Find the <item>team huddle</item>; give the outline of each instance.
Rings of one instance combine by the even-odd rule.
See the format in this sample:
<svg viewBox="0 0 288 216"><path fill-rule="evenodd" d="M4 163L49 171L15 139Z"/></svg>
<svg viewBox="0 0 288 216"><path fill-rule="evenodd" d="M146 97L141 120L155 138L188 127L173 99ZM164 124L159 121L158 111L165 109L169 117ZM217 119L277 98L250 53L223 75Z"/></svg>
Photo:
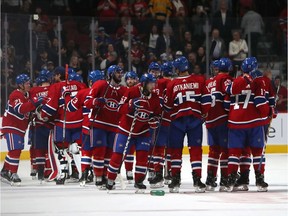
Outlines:
<svg viewBox="0 0 288 216"><path fill-rule="evenodd" d="M8 152L1 173L1 179L13 185L20 185L21 181L17 173L21 151L24 147L24 135L29 129L29 136L31 164L31 175L34 179L52 181L60 185L72 180L83 186L88 183L94 183L101 190L114 190L116 178L123 185L123 179L120 172L122 165L125 166L128 183L134 182L135 191L143 191L147 188L143 181L147 178L151 188L162 188L167 183L170 193L178 193L181 183L182 154L185 136L187 136L193 182L193 186L196 192L214 191L217 186L217 171L219 166L221 175L219 191L248 191L250 166L253 164L258 191L267 191L268 185L264 180L265 162L265 144L271 119L276 117L275 104L275 96L269 79L259 71L256 58L250 57L244 60L241 67L242 74L236 78L231 77L232 64L228 57L213 61L211 67L214 76L206 80L202 75L188 74L188 60L184 57L180 57L172 62L166 62L161 65L155 62L151 63L147 72L139 78L133 70L124 74L123 69L116 65L110 66L105 73L99 70L91 71L88 77L88 87L84 84L81 76L68 67L58 67L52 72L43 69L35 80L36 86L31 88L31 79L25 74L18 75L16 81L18 88L10 94L3 120L1 131L7 142ZM202 183L202 127L204 123L207 129L209 150L206 183ZM121 85L123 75L126 85Z"/></svg>

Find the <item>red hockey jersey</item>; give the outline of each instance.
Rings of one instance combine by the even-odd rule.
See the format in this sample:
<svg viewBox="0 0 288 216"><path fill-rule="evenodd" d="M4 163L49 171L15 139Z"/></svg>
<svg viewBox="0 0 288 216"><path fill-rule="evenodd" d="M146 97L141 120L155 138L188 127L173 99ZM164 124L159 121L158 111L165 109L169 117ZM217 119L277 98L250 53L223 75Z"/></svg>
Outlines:
<svg viewBox="0 0 288 216"><path fill-rule="evenodd" d="M46 117L50 118L54 118L54 122L56 126L58 126L63 127L64 119L64 106L66 105L67 107L68 102L76 95L78 91L85 88L85 84L75 81L71 81L66 84L66 83L67 82L63 81L62 82L56 83L51 86L48 92L48 100L46 104L42 106L42 118ZM83 116L82 110L79 110L75 112L69 112L67 109L66 114L66 128L78 128L82 126ZM63 94L64 92L69 92L67 93L64 99Z"/></svg>
<svg viewBox="0 0 288 216"><path fill-rule="evenodd" d="M118 132L127 135L129 134L133 120L135 117L134 111L129 108L129 102L131 99L140 98L144 100L141 104L142 108L140 108L136 111L136 121L133 129L131 132L131 136L150 136L149 131L150 129L149 124L149 120L152 116L156 116L161 114L161 106L159 98L155 92L151 93L149 97L144 96L141 91L142 87L138 85L128 89L122 99L119 105L119 112L121 115Z"/></svg>
<svg viewBox="0 0 288 216"><path fill-rule="evenodd" d="M228 86L227 91L230 95L230 107L228 119L228 127L236 129L257 127L258 126L262 126L266 124L265 122L269 115L269 106L268 102L265 97L265 89L263 85L262 81L256 79L248 85L246 80L243 76L237 78Z"/></svg>
<svg viewBox="0 0 288 216"><path fill-rule="evenodd" d="M32 88L31 89L29 93L30 93L30 98L34 98L35 97L40 98L38 97L43 97L44 99L42 103L45 104L47 101L48 97L48 93L50 86L37 86ZM38 119L36 115L35 118L35 127L44 126L52 129L53 127L53 122L49 121L50 122L45 122Z"/></svg>
<svg viewBox="0 0 288 216"><path fill-rule="evenodd" d="M86 88L79 91L76 95L67 105L67 110L70 112L75 112L79 110L82 110L83 114L82 131L85 134L89 135L89 128L90 124L89 121L89 117L90 109L87 108L84 104L86 98L90 91L90 88Z"/></svg>
<svg viewBox="0 0 288 216"><path fill-rule="evenodd" d="M103 129L109 131L116 132L117 130L120 117L120 114L117 112L119 103L127 88L123 86L114 87L104 80L100 80L95 82L92 87L84 103L87 108L92 110L90 118L90 122L94 127ZM93 106L93 102L95 98L101 98L101 97L105 98L106 102L105 106L97 111L98 109ZM96 113L98 115L95 117Z"/></svg>
<svg viewBox="0 0 288 216"><path fill-rule="evenodd" d="M166 94L167 85L171 82L171 79L163 78L158 80L157 79L157 83L155 91L159 97L160 99L161 104L162 106L164 102L164 98ZM170 113L166 112L164 112L162 120L161 125L165 126L169 126L171 122L171 120ZM163 110L164 111L164 107Z"/></svg>
<svg viewBox="0 0 288 216"><path fill-rule="evenodd" d="M164 102L164 106L169 110L171 110L171 119L173 120L184 116L188 116L192 115L198 118L201 118L201 116L206 114L208 110L203 104L209 102L209 97L204 97L205 80L203 77L195 75L188 75L190 76L180 77L176 78L170 82L167 86L166 95Z"/></svg>
<svg viewBox="0 0 288 216"><path fill-rule="evenodd" d="M232 81L232 77L225 73L220 73L212 79L207 80L206 83L206 91L211 93L211 106L209 110L208 114L206 118L206 126L207 128L211 128L222 124L228 121L228 113L225 109L224 103L224 99L226 94L226 90L229 85L230 85Z"/></svg>
<svg viewBox="0 0 288 216"><path fill-rule="evenodd" d="M29 121L29 115L31 111L35 110L36 107L30 102L29 98L29 94L27 93L24 95L21 91L17 89L12 92L9 97L4 115L3 116L1 132L5 134L6 133L12 133L17 134L24 137L26 129L27 129Z"/></svg>

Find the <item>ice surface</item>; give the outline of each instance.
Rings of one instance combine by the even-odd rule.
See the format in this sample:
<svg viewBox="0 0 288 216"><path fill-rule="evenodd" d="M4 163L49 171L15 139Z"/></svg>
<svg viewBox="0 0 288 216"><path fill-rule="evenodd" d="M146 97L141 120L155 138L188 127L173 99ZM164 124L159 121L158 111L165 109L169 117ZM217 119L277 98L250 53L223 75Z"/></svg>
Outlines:
<svg viewBox="0 0 288 216"><path fill-rule="evenodd" d="M180 194L169 194L167 186L165 186L166 195L162 197L151 196L148 189L145 194L134 194L133 185L128 185L126 190L121 190L117 184L117 190L113 191L109 194L105 191L100 191L93 185L88 185L84 188L80 188L79 184L69 183L63 186L56 186L54 182L46 182L41 185L35 180L31 180L30 173L30 161L20 161L19 175L22 179L22 185L19 187L12 187L6 183L1 183L1 215L33 215L42 216L46 215L79 216L97 215L138 216L159 216L163 215L168 216L183 216L185 215L194 216L218 215L225 216L231 215L236 216L244 216L248 215L259 216L284 216L288 216L288 195L287 191L288 175L288 154L275 154L271 155L267 155L266 164L266 180L269 185L269 192L265 193L256 192L254 173L251 171L250 180L250 192L244 192L225 193L215 192L206 192L202 194L195 194L192 185L191 170L188 156L184 156L182 172L182 184L180 190ZM206 173L207 156L203 156L203 176L202 180L205 181Z"/></svg>

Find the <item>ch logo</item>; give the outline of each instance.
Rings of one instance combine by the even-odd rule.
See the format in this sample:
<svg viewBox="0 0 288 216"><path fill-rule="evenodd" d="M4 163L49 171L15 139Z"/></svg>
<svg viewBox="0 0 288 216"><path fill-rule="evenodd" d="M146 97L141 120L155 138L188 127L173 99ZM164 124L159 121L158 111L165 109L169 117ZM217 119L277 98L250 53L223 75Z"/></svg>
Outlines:
<svg viewBox="0 0 288 216"><path fill-rule="evenodd" d="M137 119L140 121L144 122L148 121L149 117L149 112L146 110L139 110L137 114Z"/></svg>
<svg viewBox="0 0 288 216"><path fill-rule="evenodd" d="M112 111L117 111L118 107L118 101L114 99L107 99L105 107L109 110Z"/></svg>

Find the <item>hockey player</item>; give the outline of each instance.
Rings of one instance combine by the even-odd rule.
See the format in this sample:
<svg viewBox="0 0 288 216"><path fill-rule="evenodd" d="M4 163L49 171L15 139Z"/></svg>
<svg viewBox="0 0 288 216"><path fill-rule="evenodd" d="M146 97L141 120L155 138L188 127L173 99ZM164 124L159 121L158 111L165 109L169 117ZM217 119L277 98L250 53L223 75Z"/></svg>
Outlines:
<svg viewBox="0 0 288 216"><path fill-rule="evenodd" d="M28 121L29 113L32 111L42 103L42 97L36 98L38 97L31 98L29 101L29 93L31 86L30 78L25 74L21 74L16 77L16 83L18 88L11 93L9 97L3 119L1 132L4 134L4 138L6 139L8 148L8 153L5 158L3 169L1 171L1 178L5 179L11 183L11 185L20 185L21 181L17 173L18 170L19 160L21 152L24 148L24 140L25 132L28 126Z"/></svg>
<svg viewBox="0 0 288 216"><path fill-rule="evenodd" d="M113 154L109 164L106 187L108 190L112 190L120 166L123 161L123 157L125 157L126 152L129 152L130 146L134 144L136 147L136 158L135 177L134 175L135 182L134 187L138 190L144 190L147 188L143 183L147 169L148 153L151 142L150 128L157 129L158 123L156 116L161 114L160 100L156 93L153 92L156 80L154 76L150 74L143 74L140 80L141 85L138 85L128 89L122 99L118 109L121 116L118 132L115 138Z"/></svg>
<svg viewBox="0 0 288 216"><path fill-rule="evenodd" d="M152 158L155 175L150 181L150 187L153 188L164 187L163 180L164 180L163 175L163 169L165 153L165 146L167 150L168 148L168 139L169 129L171 121L170 118L170 114L164 111L164 109L162 109L161 124L160 128L156 132L156 139L155 146L151 146L152 148ZM161 67L161 74L163 78L158 79L156 85L156 91L160 99L161 104L164 105L164 99L166 92L166 88L169 82L171 81L173 72L173 66L171 62L165 62ZM169 173L169 167L167 170L167 180ZM169 153L169 149L167 152L167 154Z"/></svg>
<svg viewBox="0 0 288 216"><path fill-rule="evenodd" d="M262 75L262 73L256 68L258 68L257 59L254 57L248 57L250 58L246 58L241 67L244 72L249 74L254 81L256 86L262 86L265 90L265 96L267 101L268 101L270 109L269 115L264 124L265 141L267 142L268 131L272 118L276 118L277 115L275 109L275 95L270 79ZM236 182L233 189L235 191L248 191L250 167L251 165L251 152L250 147L247 147L243 149L242 154L240 158L240 177ZM263 156L263 163L265 159Z"/></svg>
<svg viewBox="0 0 288 216"><path fill-rule="evenodd" d="M249 148L253 156L253 162L256 178L256 186L258 187L258 191L267 191L268 184L264 180L264 173L265 163L264 160L260 167L260 162L264 145L264 125L266 124L269 114L269 105L267 100L265 97L265 88L264 83L256 80L253 81L246 68L252 68L252 64L249 59L245 59L243 62L241 67L244 74L233 81L233 83L228 86L227 91L230 95L231 102L228 120L228 125L229 129L228 140L229 155L228 164L228 180L226 185L227 191L233 191L234 187L236 183L238 166L239 168L240 156L245 152L247 153L247 147ZM249 171L250 163L249 166L245 166L245 170L241 170L242 179L245 172L249 176Z"/></svg>
<svg viewBox="0 0 288 216"><path fill-rule="evenodd" d="M134 157L135 149L135 145L132 145L130 148L130 149L126 156L125 160L126 178L130 184L133 179L133 167ZM137 75L134 71L130 71L125 74L125 82L127 87L130 88L138 84L139 79L138 79Z"/></svg>
<svg viewBox="0 0 288 216"><path fill-rule="evenodd" d="M31 139L34 151L35 158L36 164L36 172L38 175L38 180L42 181L44 178L45 159L48 152L48 140L50 131L53 127L53 124L50 122L44 122L40 120L35 116L32 121L32 125L30 128L32 136ZM52 72L46 71L48 70L45 70L41 71L39 76L37 80L37 87L33 87L30 91L30 96L31 98L38 97L43 97L44 101L43 104L46 101L48 94Z"/></svg>
<svg viewBox="0 0 288 216"><path fill-rule="evenodd" d="M97 70L93 71L91 71L88 76L88 82L89 88L84 89L80 90L74 98L68 103L67 108L69 112L74 112L80 109L81 111L81 108L83 113L82 134L82 146L81 151L82 149L81 162L81 169L82 173L80 181L80 186L84 186L85 184L90 182L93 181L93 175L91 171L93 151L94 151L93 145L91 145L90 138L89 128L90 124L89 121L89 117L90 109L86 108L84 104L85 101L90 91L92 86L96 81L104 79L104 75L101 71Z"/></svg>
<svg viewBox="0 0 288 216"><path fill-rule="evenodd" d="M47 103L43 106L41 110L37 110L37 116L40 120L45 121L50 119L54 119L55 126L54 127L54 138L55 148L57 149L58 157L60 164L60 172L57 177L56 184L64 184L66 179L71 173L70 167L72 159L69 153L71 154L76 164L77 168L80 167L81 159L79 148L78 146L81 142L81 129L83 118L82 110L78 110L77 112L71 112L67 111L66 105L81 89L85 88L85 84L75 81L68 81L68 75L63 67L57 67L54 71L54 78L56 83L51 86L48 92L48 99Z"/></svg>
<svg viewBox="0 0 288 216"><path fill-rule="evenodd" d="M217 181L217 172L219 160L220 160L221 175L220 186L220 191L223 191L225 189L225 185L227 181L228 155L228 130L227 126L228 118L228 113L225 109L224 103L224 99L226 95L226 89L232 81L232 77L230 77L229 73L232 69L232 64L229 58L222 58L213 62L213 69L218 70L216 76L206 81L206 88L207 92L211 94L212 99L210 108L207 116L205 120L208 136L208 143L209 147L208 160L207 174L206 185L206 190L210 191L214 191L217 186L216 179Z"/></svg>
<svg viewBox="0 0 288 216"><path fill-rule="evenodd" d="M113 65L107 69L109 82L104 80L96 82L92 87L84 103L87 108L91 110L90 120L90 124L92 124L92 129L90 132L91 145L96 149L93 152L93 163L94 173L96 177L96 186L101 189L105 189L106 181L106 173L113 149L113 145L114 139L118 125L119 121L120 115L117 111L118 106L120 101L126 90L126 87L120 85L121 79L123 75L123 70L119 66Z"/></svg>
<svg viewBox="0 0 288 216"><path fill-rule="evenodd" d="M188 70L188 60L184 57L180 57L173 62L173 65L179 77L174 79L168 84L165 102L166 109L171 110L171 122L170 131L174 133L169 133L169 146L171 149L171 166L172 182L169 184L170 192L174 193L179 192L180 182L180 176L182 161L182 154L184 138L187 133L188 138L188 142L192 172L194 183L194 187L196 188L196 192L205 192L206 185L201 182L202 158L202 119L207 113L201 103L208 102L211 97L207 97L208 101L204 101L203 95L205 86L205 82L204 78L196 75L189 75Z"/></svg>
<svg viewBox="0 0 288 216"><path fill-rule="evenodd" d="M161 66L156 62L151 62L148 68L148 73L152 74L157 80L160 76L161 74Z"/></svg>

